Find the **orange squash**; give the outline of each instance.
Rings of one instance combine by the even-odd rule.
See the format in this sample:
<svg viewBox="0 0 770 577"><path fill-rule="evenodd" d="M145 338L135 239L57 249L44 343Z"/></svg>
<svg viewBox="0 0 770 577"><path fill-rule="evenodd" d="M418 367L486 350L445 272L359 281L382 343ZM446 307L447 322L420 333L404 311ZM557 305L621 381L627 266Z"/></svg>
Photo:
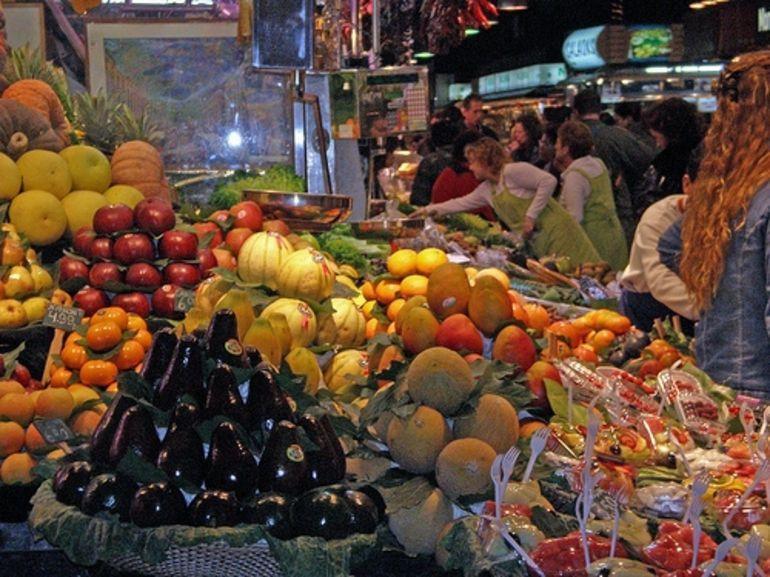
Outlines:
<svg viewBox="0 0 770 577"><path fill-rule="evenodd" d="M61 140L63 145L67 146L70 142L69 135L71 128L66 118L62 104L53 89L46 83L37 79L21 79L12 84L2 93L2 98L14 100L28 107L41 113L50 123L54 131Z"/></svg>
<svg viewBox="0 0 770 577"><path fill-rule="evenodd" d="M122 143L116 150L111 160L112 184L123 184L133 186L142 192L145 197L160 197L171 201L171 191L164 174L164 165L159 151L149 143L138 140Z"/></svg>

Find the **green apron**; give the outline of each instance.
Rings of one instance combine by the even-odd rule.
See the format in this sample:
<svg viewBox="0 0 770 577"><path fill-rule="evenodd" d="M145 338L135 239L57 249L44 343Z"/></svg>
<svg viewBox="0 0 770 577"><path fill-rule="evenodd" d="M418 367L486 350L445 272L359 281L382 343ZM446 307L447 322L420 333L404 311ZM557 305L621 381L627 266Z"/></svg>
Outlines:
<svg viewBox="0 0 770 577"><path fill-rule="evenodd" d="M553 198L549 198L548 202L536 220L536 229L531 240L531 245L537 258L550 255L568 256L574 266L588 262L598 262L601 258L583 229ZM532 199L521 198L511 193L505 186L492 195L492 206L498 218L511 230L520 230Z"/></svg>
<svg viewBox="0 0 770 577"><path fill-rule="evenodd" d="M608 172L606 168L596 177L592 177L581 169L572 169L587 179L592 189L584 207L582 226L602 259L608 263L614 271L624 270L628 262L628 249L624 231L616 212L612 188Z"/></svg>

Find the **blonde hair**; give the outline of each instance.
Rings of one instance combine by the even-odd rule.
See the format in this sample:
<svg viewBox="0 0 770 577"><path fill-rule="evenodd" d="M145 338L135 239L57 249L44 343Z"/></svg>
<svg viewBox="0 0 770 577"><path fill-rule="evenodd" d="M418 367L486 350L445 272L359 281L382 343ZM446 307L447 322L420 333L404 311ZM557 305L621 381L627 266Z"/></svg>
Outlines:
<svg viewBox="0 0 770 577"><path fill-rule="evenodd" d="M468 144L465 148L465 155L468 161L477 161L486 166L489 170L495 174L500 174L504 165L508 160L505 150L499 142L490 137L483 137L475 142Z"/></svg>
<svg viewBox="0 0 770 577"><path fill-rule="evenodd" d="M690 194L682 228L683 248L679 274L702 311L710 307L724 272L726 254L733 231L744 226L746 213L754 196L762 184L770 180L770 73L770 49L740 55L732 60L723 74L718 87L719 105L704 143L704 155L697 179Z"/></svg>

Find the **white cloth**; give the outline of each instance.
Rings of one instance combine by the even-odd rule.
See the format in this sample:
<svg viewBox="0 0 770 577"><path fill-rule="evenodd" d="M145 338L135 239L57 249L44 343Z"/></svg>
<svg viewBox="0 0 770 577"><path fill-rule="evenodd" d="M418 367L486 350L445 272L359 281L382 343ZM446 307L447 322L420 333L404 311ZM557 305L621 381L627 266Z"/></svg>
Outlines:
<svg viewBox="0 0 770 577"><path fill-rule="evenodd" d="M492 205L492 199L495 194L505 188L519 198L532 199L526 215L535 221L556 189L557 182L556 178L550 174L528 163L522 162L515 162L504 165L501 175L500 180L496 185L486 180L469 194L445 202L432 205L431 208L439 215L471 211Z"/></svg>
<svg viewBox="0 0 770 577"><path fill-rule="evenodd" d="M681 316L694 321L698 319L698 310L686 287L678 275L661 262L658 246L659 240L665 231L681 216L680 201L684 199L684 195L671 195L651 205L643 214L636 230L630 253L629 263L621 276L621 284L624 289L639 293L651 293L654 298Z"/></svg>

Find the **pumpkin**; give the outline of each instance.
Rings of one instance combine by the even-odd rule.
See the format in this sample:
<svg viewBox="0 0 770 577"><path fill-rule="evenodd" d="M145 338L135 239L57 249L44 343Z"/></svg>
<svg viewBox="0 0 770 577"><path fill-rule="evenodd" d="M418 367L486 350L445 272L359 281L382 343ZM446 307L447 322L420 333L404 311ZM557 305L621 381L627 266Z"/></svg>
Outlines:
<svg viewBox="0 0 770 577"><path fill-rule="evenodd" d="M111 160L112 184L123 184L133 186L142 192L145 197L160 197L171 202L171 189L165 177L163 161L159 152L155 147L145 141L133 140L121 144L114 153Z"/></svg>
<svg viewBox="0 0 770 577"><path fill-rule="evenodd" d="M318 301L324 300L331 295L335 277L333 270L326 258L319 252L313 249L305 248L294 252L285 260L279 272L277 280L277 291L283 296Z"/></svg>
<svg viewBox="0 0 770 577"><path fill-rule="evenodd" d="M69 135L71 127L65 115L62 104L55 92L46 82L36 79L22 79L15 82L5 89L2 95L3 99L14 100L30 108L39 112L47 119L64 146L69 145L70 141Z"/></svg>
<svg viewBox="0 0 770 577"><path fill-rule="evenodd" d="M263 285L275 290L277 286L277 278L281 266L293 251L292 246L286 238L277 233L262 231L249 236L242 246L238 254L238 273L244 281Z"/></svg>
<svg viewBox="0 0 770 577"><path fill-rule="evenodd" d="M366 352L354 349L348 349L337 353L329 362L324 370L324 380L328 389L337 394L344 394L356 385L359 378L366 378L369 373L369 369L368 356Z"/></svg>
<svg viewBox="0 0 770 577"><path fill-rule="evenodd" d="M0 99L0 151L15 159L28 150L41 149L57 152L65 147L51 127L50 123L38 112L14 100L6 99Z"/></svg>
<svg viewBox="0 0 770 577"><path fill-rule="evenodd" d="M279 298L266 307L259 316L268 319L270 314L274 313L283 314L286 318L292 336L291 348L304 347L308 346L314 341L317 331L317 322L315 314L308 304L298 299L284 298Z"/></svg>
<svg viewBox="0 0 770 577"><path fill-rule="evenodd" d="M331 301L334 313L322 317L319 321L318 335L316 341L318 345L333 344L344 346L361 346L365 340L366 321L363 314L351 300L343 298L333 298Z"/></svg>

